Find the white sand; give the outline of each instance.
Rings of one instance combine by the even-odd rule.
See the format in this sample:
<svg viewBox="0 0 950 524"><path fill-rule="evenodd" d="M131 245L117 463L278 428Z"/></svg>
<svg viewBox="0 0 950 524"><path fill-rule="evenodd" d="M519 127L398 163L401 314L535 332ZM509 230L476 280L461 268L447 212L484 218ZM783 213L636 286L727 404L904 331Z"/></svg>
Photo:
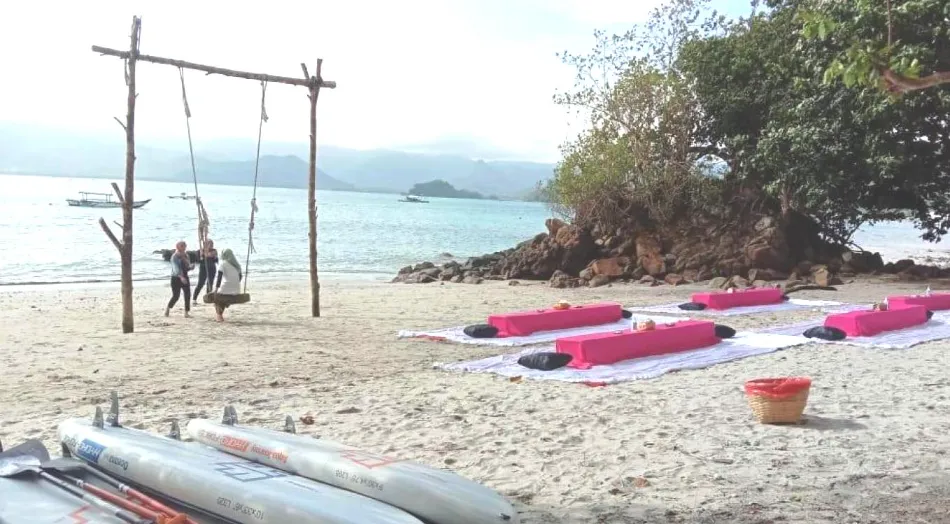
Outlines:
<svg viewBox="0 0 950 524"><path fill-rule="evenodd" d="M182 318L181 305L168 320L161 315L168 287L139 286L136 291L136 334L121 335L118 287L83 289L57 287L0 289L0 438L7 446L37 436L56 452L55 427L66 416L91 416L96 403L106 408L109 390L119 390L125 424L164 433L172 420L200 416L218 418L225 403L234 403L243 423L279 428L285 415L313 414L317 424L297 429L335 440L451 469L493 487L516 501L525 523L626 522L946 522L950 432L950 341L922 345L908 350L879 351L832 345L810 345L701 370L676 373L653 380L597 388L552 382L513 382L491 375L453 374L431 370L433 362L489 356L503 349L395 339L398 329L440 327L477 322L491 312L543 306L563 298L576 303L602 299L659 304L687 298L696 287L620 285L600 289L552 290L543 284L419 285L332 282L323 284L323 318L309 318L309 286L303 282L251 284L253 303L228 310L229 323L217 324L209 306L198 305L191 319ZM740 386L749 378L780 375L808 375L814 379L806 425L773 428L754 423ZM926 285L907 286L862 280L835 293L805 292L797 296L854 302L878 300L886 293L919 290ZM736 327L750 328L800 320L815 314L796 312L716 320Z"/></svg>

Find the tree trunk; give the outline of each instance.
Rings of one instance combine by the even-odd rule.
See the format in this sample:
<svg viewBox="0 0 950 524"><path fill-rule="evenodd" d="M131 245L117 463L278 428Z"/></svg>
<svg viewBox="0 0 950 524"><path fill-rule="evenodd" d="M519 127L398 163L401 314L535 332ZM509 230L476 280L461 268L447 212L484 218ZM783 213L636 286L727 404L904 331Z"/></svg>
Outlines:
<svg viewBox="0 0 950 524"><path fill-rule="evenodd" d="M313 317L320 317L320 303L319 296L320 288L317 261L317 215L316 192L316 110L319 93L320 65L318 61L317 78L312 80L310 87L310 135L308 204L310 272L312 303L311 310Z"/></svg>
<svg viewBox="0 0 950 524"><path fill-rule="evenodd" d="M125 126L127 147L124 196L122 210L123 217L122 232L122 245L120 250L121 270L122 322L123 333L132 333L134 328L132 270L133 230L134 178L135 149L134 134L136 91L136 60L138 53L141 20L134 16L131 36L130 53L127 63L128 102L127 115Z"/></svg>

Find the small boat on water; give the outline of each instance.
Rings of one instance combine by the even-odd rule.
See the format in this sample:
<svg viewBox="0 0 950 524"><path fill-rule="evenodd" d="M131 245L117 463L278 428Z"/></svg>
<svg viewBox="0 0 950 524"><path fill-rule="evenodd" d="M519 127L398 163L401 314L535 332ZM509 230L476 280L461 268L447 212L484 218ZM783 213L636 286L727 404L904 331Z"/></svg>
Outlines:
<svg viewBox="0 0 950 524"><path fill-rule="evenodd" d="M426 200L423 200L422 198L411 195L407 195L402 199L398 201L400 202L417 203L430 203Z"/></svg>
<svg viewBox="0 0 950 524"><path fill-rule="evenodd" d="M114 199L112 195L108 193L80 192L80 199L67 199L68 206L79 207L102 208L118 208L122 207L121 203ZM137 209L142 207L149 203L151 199L140 201L133 201L132 208Z"/></svg>
<svg viewBox="0 0 950 524"><path fill-rule="evenodd" d="M191 195L187 195L187 194L183 192L179 195L171 195L167 197L170 199L193 200L195 200L197 196Z"/></svg>

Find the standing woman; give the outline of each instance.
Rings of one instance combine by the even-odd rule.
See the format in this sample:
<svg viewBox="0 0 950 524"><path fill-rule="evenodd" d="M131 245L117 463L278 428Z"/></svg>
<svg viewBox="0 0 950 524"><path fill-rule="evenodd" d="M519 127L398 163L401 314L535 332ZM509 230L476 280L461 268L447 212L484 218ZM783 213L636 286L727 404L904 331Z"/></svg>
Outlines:
<svg viewBox="0 0 950 524"><path fill-rule="evenodd" d="M188 272L192 267L186 250L187 246L184 241L179 241L176 245L176 250L172 255L170 261L172 265L170 282L172 291L172 296L164 312L165 317L169 316L170 310L175 306L183 291L184 293L185 312L184 317L189 317L191 297L191 290Z"/></svg>
<svg viewBox="0 0 950 524"><path fill-rule="evenodd" d="M214 248L214 244L212 240L206 239L199 255L199 272L198 281L194 289L192 300L196 303L203 287L207 287L205 293L210 293L212 289L216 273L216 266L218 262L218 253Z"/></svg>

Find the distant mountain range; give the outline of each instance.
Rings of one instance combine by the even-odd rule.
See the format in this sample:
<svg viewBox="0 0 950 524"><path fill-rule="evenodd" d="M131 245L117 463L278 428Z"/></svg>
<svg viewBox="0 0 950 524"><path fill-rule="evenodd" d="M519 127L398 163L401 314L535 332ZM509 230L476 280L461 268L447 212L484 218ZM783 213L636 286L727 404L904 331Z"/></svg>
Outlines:
<svg viewBox="0 0 950 524"><path fill-rule="evenodd" d="M327 190L371 191L404 193L415 184L441 179L459 189L514 199L529 198L539 182L550 179L554 165L534 162L476 160L459 155L379 150L358 150L320 145L318 152L318 187ZM24 125L0 122L0 173L8 173L105 178L121 178L124 172L125 137L118 128L114 135L98 137ZM195 149L199 183L235 185L251 185L253 181L255 141L250 140L229 139L196 142ZM307 188L308 145L304 143L265 142L262 146L259 183L264 187ZM191 169L186 140L179 144L160 143L140 138L137 142L136 174L139 179L183 182L192 180Z"/></svg>

